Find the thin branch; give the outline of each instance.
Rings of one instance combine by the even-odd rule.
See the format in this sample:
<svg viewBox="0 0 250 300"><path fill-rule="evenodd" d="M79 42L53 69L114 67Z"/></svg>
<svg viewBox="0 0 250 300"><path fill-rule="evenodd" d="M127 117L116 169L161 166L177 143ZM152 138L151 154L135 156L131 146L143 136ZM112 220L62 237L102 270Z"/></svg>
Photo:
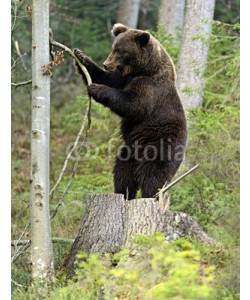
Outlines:
<svg viewBox="0 0 250 300"><path fill-rule="evenodd" d="M59 243L72 244L74 241L74 239L70 239L64 238L54 237L53 239L52 237L52 242L55 243Z"/></svg>
<svg viewBox="0 0 250 300"><path fill-rule="evenodd" d="M29 81L26 81L18 83L11 83L11 86L16 87L18 87L26 85L32 84L32 80L27 80Z"/></svg>
<svg viewBox="0 0 250 300"><path fill-rule="evenodd" d="M205 77L205 81L208 81L215 77L222 72L227 68L227 65L224 65L223 67L218 70L210 76L206 78Z"/></svg>
<svg viewBox="0 0 250 300"><path fill-rule="evenodd" d="M75 176L78 165L78 162L80 161L75 161L73 168L73 170L70 178L65 189L64 190L61 197L60 198L57 205L52 214L50 218L51 221L56 215L59 209L62 205L63 204L65 195L66 195L69 188L70 187L74 177Z"/></svg>
<svg viewBox="0 0 250 300"><path fill-rule="evenodd" d="M25 244L22 250L18 251L15 252L11 259L11 262L14 262L16 259L17 261L17 259L21 254L25 253L25 251L29 248L30 244L30 242L26 244Z"/></svg>
<svg viewBox="0 0 250 300"><path fill-rule="evenodd" d="M213 37L220 41L220 39L224 39L222 40L227 39L234 40L239 38L239 36L238 35L232 36L226 36L214 35L213 33L212 37Z"/></svg>
<svg viewBox="0 0 250 300"><path fill-rule="evenodd" d="M75 141L73 146L69 152L65 160L64 164L57 181L53 188L51 189L50 193L51 194L53 199L53 194L61 180L67 167L68 162L76 148L78 144L80 138L85 127L86 120L87 116L87 114L85 114L81 127L78 133Z"/></svg>
<svg viewBox="0 0 250 300"><path fill-rule="evenodd" d="M236 56L234 55L225 55L223 56L222 56L208 63L210 65L214 64L223 60L233 58Z"/></svg>
<svg viewBox="0 0 250 300"><path fill-rule="evenodd" d="M165 193L180 181L196 169L198 168L199 164L198 164L192 168L188 171L179 177L174 181L168 185L166 186L167 183L165 183L163 187L155 196L157 196L161 193Z"/></svg>
<svg viewBox="0 0 250 300"><path fill-rule="evenodd" d="M62 170L57 181L57 182L51 191L52 197L56 188L61 180L65 170L66 170L67 164L69 159L76 148L78 144L80 138L85 127L87 120L89 121L89 117L91 105L91 103L90 98L87 104L87 110L84 117L81 128L80 129L73 147L69 153L64 163L63 169ZM57 205L52 214L50 219L52 220L54 218L63 202L64 202L64 198L72 182L77 170L78 165L80 158L80 154L79 154L76 159L74 163L72 173L67 185L62 194ZM79 149L81 149L85 142L86 142L88 130L86 130L84 138L80 145ZM89 130L90 124L90 123L88 123L88 128Z"/></svg>
<svg viewBox="0 0 250 300"><path fill-rule="evenodd" d="M27 73L28 71L23 58L24 58L25 55L26 57L26 53L22 54L21 53L19 46L19 45L18 41L13 39L14 40L14 44L16 49L16 51L21 60L23 67L24 71Z"/></svg>
<svg viewBox="0 0 250 300"><path fill-rule="evenodd" d="M31 243L30 240L20 240L20 239L11 242L11 246L15 247L16 245L23 246L21 250L15 251L15 252L12 257L11 260L12 263L17 260L20 255L26 253L26 250L30 247ZM61 238L52 238L52 242L55 243L66 243L71 244L75 241L74 240ZM19 248L20 250L20 247Z"/></svg>
<svg viewBox="0 0 250 300"><path fill-rule="evenodd" d="M12 8L14 15L12 24L11 29L11 33L13 31L16 23L17 15L17 7L18 9L17 1L14 1L14 6L13 8L13 4L11 8Z"/></svg>
<svg viewBox="0 0 250 300"><path fill-rule="evenodd" d="M52 237L52 242L55 243L61 243L72 244L74 241L74 239L70 239L64 238L54 237L53 239ZM22 240L16 241L18 240L15 240L11 241L11 246L22 245L26 245L30 243L30 240Z"/></svg>
<svg viewBox="0 0 250 300"><path fill-rule="evenodd" d="M11 278L11 282L17 286L20 287L24 287L24 286L18 283L12 279Z"/></svg>
<svg viewBox="0 0 250 300"><path fill-rule="evenodd" d="M91 113L90 115L91 107L91 99L92 98L88 97L87 106L87 110L84 117L82 124L75 141L73 146L69 152L66 158L62 169L60 173L57 181L53 188L51 189L50 193L51 197L50 201L52 201L54 194L54 193L62 178L67 167L68 162L76 148L79 142L80 137L81 137L86 124L87 119L88 121L87 131L90 127L91 123ZM87 70L82 64L79 60L69 48L64 45L54 41L52 31L50 31L50 41L51 45L58 47L62 49L75 59L78 64L86 77L87 83L89 86L92 82L91 78ZM78 164L80 158L76 160L73 168L73 172L71 177L65 189L62 194L57 206L54 211L51 217L51 220L55 216L59 208L62 204L64 199L65 194L66 194L68 189L70 186L76 171ZM83 142L84 143L86 139L87 134L87 132Z"/></svg>
<svg viewBox="0 0 250 300"><path fill-rule="evenodd" d="M30 243L30 240L14 240L12 241L11 242L11 246L14 247L22 245L26 245L26 244Z"/></svg>
<svg viewBox="0 0 250 300"><path fill-rule="evenodd" d="M80 67L84 74L86 78L88 86L89 85L93 82L92 81L91 78L86 68L85 67L75 55L72 50L68 48L68 47L58 42L57 42L53 39L53 35L51 29L50 32L50 41L51 45L58 47L62 49L66 52L72 57L74 58Z"/></svg>
<svg viewBox="0 0 250 300"><path fill-rule="evenodd" d="M17 242L20 241L26 232L30 225L30 221L26 226L22 233L17 241Z"/></svg>
<svg viewBox="0 0 250 300"><path fill-rule="evenodd" d="M26 244L23 248L21 247L22 245L19 247L18 248L13 255L11 259L12 262L14 262L20 255L26 251L26 249L30 246L30 242L29 244ZM22 233L21 234L18 240L16 240L16 245L13 246L18 246L19 241L20 241L26 232L30 225L30 221L26 226Z"/></svg>
<svg viewBox="0 0 250 300"><path fill-rule="evenodd" d="M11 67L11 70L14 70L18 62L19 63L22 59L22 55L20 58L20 56L15 60L12 56L13 63Z"/></svg>

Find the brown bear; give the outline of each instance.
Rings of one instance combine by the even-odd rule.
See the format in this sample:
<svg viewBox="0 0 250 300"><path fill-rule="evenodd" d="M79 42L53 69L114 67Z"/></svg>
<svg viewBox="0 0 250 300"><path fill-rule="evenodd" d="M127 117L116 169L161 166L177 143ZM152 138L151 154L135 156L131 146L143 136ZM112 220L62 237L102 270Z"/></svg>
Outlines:
<svg viewBox="0 0 250 300"><path fill-rule="evenodd" d="M129 28L121 24L115 24L112 31L115 38L111 52L101 68L80 50L74 48L74 53L87 69L94 83L88 86L88 92L96 101L109 108L121 117L121 133L125 144L117 156L114 168L114 183L115 193L121 193L128 199L134 199L139 188L144 198L154 197L158 190L167 182L171 181L182 161L187 137L187 129L185 115L175 84L176 78L175 68L171 59L158 41L148 32ZM84 75L78 66L78 70L86 83Z"/></svg>

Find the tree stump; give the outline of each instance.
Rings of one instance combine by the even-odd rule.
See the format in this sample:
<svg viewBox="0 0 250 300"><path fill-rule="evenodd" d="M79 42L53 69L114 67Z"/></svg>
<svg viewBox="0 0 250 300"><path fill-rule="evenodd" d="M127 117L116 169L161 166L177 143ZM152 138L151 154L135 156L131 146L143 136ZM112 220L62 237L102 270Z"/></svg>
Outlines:
<svg viewBox="0 0 250 300"><path fill-rule="evenodd" d="M153 198L146 198L129 200L125 200L123 195L119 194L102 194L98 195L92 195L87 199L85 215L80 225L79 231L68 256L63 265L67 272L68 276L74 275L74 263L76 259L76 254L80 251L90 253L114 253L118 251L123 247L128 245L128 239L136 234L151 235L155 232L160 232L164 234L169 242L185 237L191 237L196 238L208 244L214 244L217 242L209 237L191 217L185 213L172 211L163 211L159 206L159 202Z"/></svg>

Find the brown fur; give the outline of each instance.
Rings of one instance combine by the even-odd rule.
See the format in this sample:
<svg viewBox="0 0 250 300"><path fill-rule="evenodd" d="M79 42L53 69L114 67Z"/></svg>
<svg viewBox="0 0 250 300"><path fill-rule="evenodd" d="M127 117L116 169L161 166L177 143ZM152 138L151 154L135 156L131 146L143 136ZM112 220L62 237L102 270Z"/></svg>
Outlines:
<svg viewBox="0 0 250 300"><path fill-rule="evenodd" d="M115 24L112 31L115 38L110 54L104 63L105 70L101 69L88 57L83 54L81 50L76 49L73 51L88 70L94 83L88 87L88 93L98 102L108 107L122 118L121 131L125 145L117 157L114 169L115 193L122 193L130 199L135 198L137 189L141 188L143 197L153 197L166 181L170 181L176 172L183 158L187 135L186 123L184 111L175 86L176 73L172 60L157 40L145 31L132 29L120 24Z"/></svg>

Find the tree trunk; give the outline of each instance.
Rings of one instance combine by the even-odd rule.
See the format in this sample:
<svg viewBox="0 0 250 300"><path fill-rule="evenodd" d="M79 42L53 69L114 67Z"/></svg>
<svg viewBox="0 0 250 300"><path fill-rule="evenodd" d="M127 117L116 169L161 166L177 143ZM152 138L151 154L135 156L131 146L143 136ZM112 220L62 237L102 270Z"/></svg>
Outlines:
<svg viewBox="0 0 250 300"><path fill-rule="evenodd" d="M187 0L187 4L183 29L181 45L177 70L177 84L185 109L195 108L201 106L203 102L204 74L206 67L208 57L209 45L209 41L214 12L215 0L208 0L204 1L196 0Z"/></svg>
<svg viewBox="0 0 250 300"><path fill-rule="evenodd" d="M136 28L137 26L139 13L140 5L140 0L120 0L120 3L117 17L117 21L132 28Z"/></svg>
<svg viewBox="0 0 250 300"><path fill-rule="evenodd" d="M184 17L185 0L161 0L161 4L159 10L158 22L163 25L166 31L166 34L172 34L176 38L178 34L182 32Z"/></svg>
<svg viewBox="0 0 250 300"><path fill-rule="evenodd" d="M81 251L89 253L97 252L100 253L116 253L120 248L128 245L128 238L136 234L151 235L155 232L163 232L169 241L173 241L183 237L195 237L209 244L217 243L214 240L206 235L195 221L187 214L180 212L164 211L160 209L158 202L153 198L136 199L128 201L124 201L124 196L119 194L107 194L105 195L92 195L87 200L85 216L81 224L76 238L68 256L63 265L66 269L69 277L74 274L74 264L77 252Z"/></svg>
<svg viewBox="0 0 250 300"><path fill-rule="evenodd" d="M30 180L31 184L30 209L31 229L31 252L32 274L34 281L44 285L53 280L54 268L53 254L51 238L50 218L49 207L49 153L50 123L50 77L44 74L43 66L49 63L49 0L33 0L32 3L32 114L31 149L31 176Z"/></svg>

